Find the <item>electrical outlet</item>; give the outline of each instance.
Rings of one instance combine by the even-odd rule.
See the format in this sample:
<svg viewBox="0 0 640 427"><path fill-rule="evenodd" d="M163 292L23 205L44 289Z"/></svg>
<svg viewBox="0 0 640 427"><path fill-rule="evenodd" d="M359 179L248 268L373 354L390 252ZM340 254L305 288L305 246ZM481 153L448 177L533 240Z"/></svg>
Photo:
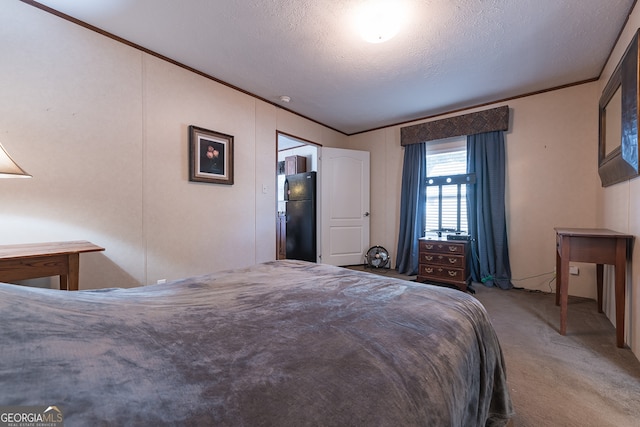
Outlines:
<svg viewBox="0 0 640 427"><path fill-rule="evenodd" d="M570 266L569 269L569 273L572 275L579 275L579 268L576 266Z"/></svg>
<svg viewBox="0 0 640 427"><path fill-rule="evenodd" d="M157 284L162 284L166 283L166 279L158 279L157 282Z"/></svg>

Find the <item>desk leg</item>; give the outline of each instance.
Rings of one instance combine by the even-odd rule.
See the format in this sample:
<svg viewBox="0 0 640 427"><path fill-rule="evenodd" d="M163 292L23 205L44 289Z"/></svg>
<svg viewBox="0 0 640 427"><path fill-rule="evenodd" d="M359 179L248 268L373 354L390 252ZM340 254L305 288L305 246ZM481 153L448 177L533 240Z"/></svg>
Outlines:
<svg viewBox="0 0 640 427"><path fill-rule="evenodd" d="M61 274L59 275L59 279L60 285L59 283L60 289L61 290L68 290L68 275L66 274Z"/></svg>
<svg viewBox="0 0 640 427"><path fill-rule="evenodd" d="M59 277L60 285L59 283L60 290L69 290L70 281L69 277L70 265L69 266L70 260L70 256L66 255L60 255L60 272Z"/></svg>
<svg viewBox="0 0 640 427"><path fill-rule="evenodd" d="M62 267L65 274L59 274L60 286L60 290L78 290L78 283L79 261L79 254L68 254L66 257L63 267Z"/></svg>
<svg viewBox="0 0 640 427"><path fill-rule="evenodd" d="M557 281L559 282L560 292L560 334L565 336L567 325L567 316L568 294L569 268L571 237L564 237L561 242L560 253L559 268L557 268Z"/></svg>
<svg viewBox="0 0 640 427"><path fill-rule="evenodd" d="M73 253L68 255L68 291L77 291L79 287L79 253Z"/></svg>
<svg viewBox="0 0 640 427"><path fill-rule="evenodd" d="M616 250L615 279L615 294L616 316L616 333L617 347L622 348L624 347L625 314L625 298L626 276L626 239L617 238Z"/></svg>
<svg viewBox="0 0 640 427"><path fill-rule="evenodd" d="M603 300L603 278L604 264L597 264L596 267L597 290L597 304L598 314L603 312L602 308Z"/></svg>
<svg viewBox="0 0 640 427"><path fill-rule="evenodd" d="M562 279L561 268L561 261L560 252L561 248L557 246L556 251L556 293L555 297L556 306L560 306L560 284Z"/></svg>

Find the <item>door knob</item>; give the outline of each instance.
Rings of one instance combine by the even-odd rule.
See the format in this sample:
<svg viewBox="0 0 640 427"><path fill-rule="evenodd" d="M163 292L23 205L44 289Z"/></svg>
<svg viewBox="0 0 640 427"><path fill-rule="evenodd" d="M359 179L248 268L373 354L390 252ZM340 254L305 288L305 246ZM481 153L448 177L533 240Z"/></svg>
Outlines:
<svg viewBox="0 0 640 427"><path fill-rule="evenodd" d="M363 216L366 217L370 216L370 213L369 212L365 212Z"/></svg>

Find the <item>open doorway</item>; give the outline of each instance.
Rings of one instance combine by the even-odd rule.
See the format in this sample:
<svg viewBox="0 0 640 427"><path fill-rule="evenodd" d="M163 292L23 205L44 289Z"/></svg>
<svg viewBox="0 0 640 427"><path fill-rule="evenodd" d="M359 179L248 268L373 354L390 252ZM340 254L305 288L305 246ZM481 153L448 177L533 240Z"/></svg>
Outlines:
<svg viewBox="0 0 640 427"><path fill-rule="evenodd" d="M302 259L316 262L318 226L316 210L317 210L315 184L313 186L313 203L307 204L289 199L286 186L302 181L315 180L315 175L318 170L318 151L319 145L281 132L277 132L277 186L276 259ZM287 206L290 202L288 216L287 214ZM290 230L287 235L287 226ZM311 243L313 247L309 247Z"/></svg>

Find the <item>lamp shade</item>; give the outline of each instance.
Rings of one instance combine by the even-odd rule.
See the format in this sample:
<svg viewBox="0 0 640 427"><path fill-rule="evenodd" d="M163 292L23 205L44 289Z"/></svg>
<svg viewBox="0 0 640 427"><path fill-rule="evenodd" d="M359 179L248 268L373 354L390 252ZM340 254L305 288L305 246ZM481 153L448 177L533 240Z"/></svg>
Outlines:
<svg viewBox="0 0 640 427"><path fill-rule="evenodd" d="M0 178L31 178L31 175L26 172L21 168L20 168L6 151L0 143Z"/></svg>

